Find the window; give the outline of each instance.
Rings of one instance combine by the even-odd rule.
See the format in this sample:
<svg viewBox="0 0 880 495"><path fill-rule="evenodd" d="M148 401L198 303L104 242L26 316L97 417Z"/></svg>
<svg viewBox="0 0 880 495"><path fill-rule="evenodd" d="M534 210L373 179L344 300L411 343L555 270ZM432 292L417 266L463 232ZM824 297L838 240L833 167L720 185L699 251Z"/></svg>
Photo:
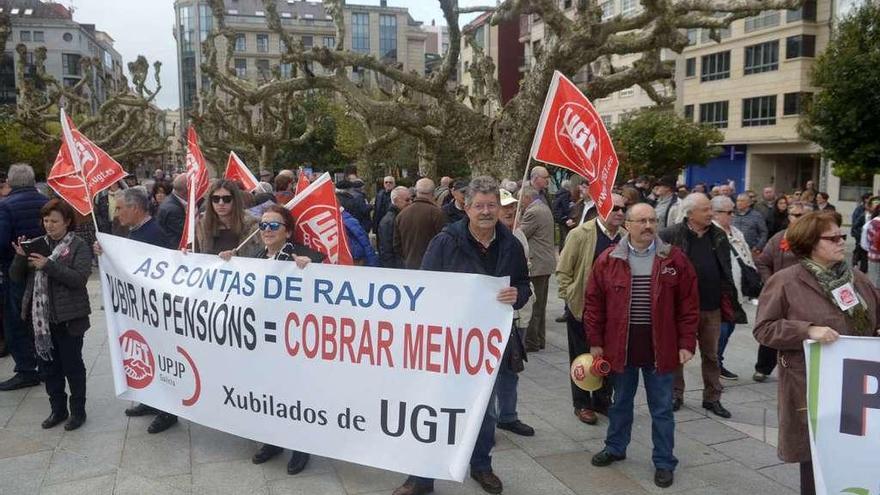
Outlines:
<svg viewBox="0 0 880 495"><path fill-rule="evenodd" d="M280 72L280 76L285 79L288 79L292 77L292 63L283 63L279 65Z"/></svg>
<svg viewBox="0 0 880 495"><path fill-rule="evenodd" d="M255 16L262 17L266 16L264 11L258 11L260 10L256 11L255 12Z"/></svg>
<svg viewBox="0 0 880 495"><path fill-rule="evenodd" d="M397 19L396 15L380 15L379 22L379 38L380 58L387 60L397 60Z"/></svg>
<svg viewBox="0 0 880 495"><path fill-rule="evenodd" d="M703 56L701 62L701 82L730 78L730 51L725 51Z"/></svg>
<svg viewBox="0 0 880 495"><path fill-rule="evenodd" d="M352 49L357 52L369 52L370 48L369 29L369 13L352 13Z"/></svg>
<svg viewBox="0 0 880 495"><path fill-rule="evenodd" d="M237 9L229 9L228 12L229 15L238 15L238 13L239 13Z"/></svg>
<svg viewBox="0 0 880 495"><path fill-rule="evenodd" d="M717 128L728 128L728 101L720 101L700 104L700 123L704 123Z"/></svg>
<svg viewBox="0 0 880 495"><path fill-rule="evenodd" d="M805 0L801 8L793 10L788 10L786 13L786 22L788 23L800 21L816 22L816 0Z"/></svg>
<svg viewBox="0 0 880 495"><path fill-rule="evenodd" d="M179 12L179 28L178 26L181 51L185 53L193 53L195 48L193 43L194 33L193 7L187 7L180 7Z"/></svg>
<svg viewBox="0 0 880 495"><path fill-rule="evenodd" d="M691 28L687 30L688 46L696 45L698 43L699 37L698 35L699 31L697 28Z"/></svg>
<svg viewBox="0 0 880 495"><path fill-rule="evenodd" d="M269 60L263 59L256 60L256 65L257 71L260 77L266 79L271 79L271 73L270 69Z"/></svg>
<svg viewBox="0 0 880 495"><path fill-rule="evenodd" d="M796 36L788 37L786 40L786 59L789 59L801 57L815 57L815 35L798 35Z"/></svg>
<svg viewBox="0 0 880 495"><path fill-rule="evenodd" d="M685 77L694 77L696 72L696 57L686 59Z"/></svg>
<svg viewBox="0 0 880 495"><path fill-rule="evenodd" d="M200 41L205 42L213 29L213 17L210 6L206 5L199 5L199 23Z"/></svg>
<svg viewBox="0 0 880 495"><path fill-rule="evenodd" d="M776 124L776 95L772 95L752 98L743 99L742 122L743 127L774 125Z"/></svg>
<svg viewBox="0 0 880 495"><path fill-rule="evenodd" d="M745 47L745 51L744 74L746 75L778 70L779 59L779 40L773 41Z"/></svg>
<svg viewBox="0 0 880 495"><path fill-rule="evenodd" d="M62 37L65 42L71 42L73 38L71 33L64 33Z"/></svg>
<svg viewBox="0 0 880 495"><path fill-rule="evenodd" d="M485 25L481 25L474 30L473 39L473 44L481 49L485 47Z"/></svg>
<svg viewBox="0 0 880 495"><path fill-rule="evenodd" d="M687 120L692 122L694 117L694 104L684 105L684 118Z"/></svg>
<svg viewBox="0 0 880 495"><path fill-rule="evenodd" d="M45 40L44 32L42 31L34 31L33 34L33 41L36 42L44 42Z"/></svg>
<svg viewBox="0 0 880 495"><path fill-rule="evenodd" d="M780 16L779 11L762 11L758 16L749 17L745 19L744 31L747 33L762 29L779 25L780 21Z"/></svg>
<svg viewBox="0 0 880 495"><path fill-rule="evenodd" d="M323 46L328 48L331 49L335 49L336 44L336 40L334 36L324 36L323 39Z"/></svg>
<svg viewBox="0 0 880 495"><path fill-rule="evenodd" d="M613 122L613 115L609 115L605 114L607 115L600 115L600 119L601 119L606 129L608 129L612 126Z"/></svg>
<svg viewBox="0 0 880 495"><path fill-rule="evenodd" d="M29 42L32 40L31 31L26 31L22 30L24 31L20 31L20 41L25 42Z"/></svg>
<svg viewBox="0 0 880 495"><path fill-rule="evenodd" d="M80 55L76 54L62 54L63 75L68 76L81 76Z"/></svg>
<svg viewBox="0 0 880 495"><path fill-rule="evenodd" d="M630 88L624 89L619 92L619 97L622 98L626 98L634 96L635 92L635 88L631 87Z"/></svg>
<svg viewBox="0 0 880 495"><path fill-rule="evenodd" d="M237 52L246 52L247 48L246 38L244 34L236 34L235 39L235 43L234 50Z"/></svg>
<svg viewBox="0 0 880 495"><path fill-rule="evenodd" d="M797 92L795 93L788 93L784 95L784 102L783 115L798 115L803 113L806 107L812 101L813 93L805 92Z"/></svg>
<svg viewBox="0 0 880 495"><path fill-rule="evenodd" d="M840 188L838 197L840 201L853 201L858 202L863 194L869 193L873 194L873 190L872 177L869 176L867 179L856 180L841 178L840 181Z"/></svg>
<svg viewBox="0 0 880 495"><path fill-rule="evenodd" d="M313 36L302 36L301 39L302 44L305 49L310 49L314 46Z"/></svg>
<svg viewBox="0 0 880 495"><path fill-rule="evenodd" d="M266 53L270 50L268 48L269 46L269 38L268 34L257 34L256 39L257 53Z"/></svg>
<svg viewBox="0 0 880 495"><path fill-rule="evenodd" d="M235 72L237 77L244 79L247 77L247 60L238 58L234 60L235 68Z"/></svg>
<svg viewBox="0 0 880 495"><path fill-rule="evenodd" d="M707 43L714 40L710 37L712 33L712 29L703 28L701 31L701 43ZM731 31L729 27L727 28L716 29L719 39L725 39L731 37ZM712 16L718 18L726 15L722 13L717 13Z"/></svg>
<svg viewBox="0 0 880 495"><path fill-rule="evenodd" d="M634 15L636 13L638 6L638 0L621 0L621 12L620 12L622 16L627 17Z"/></svg>
<svg viewBox="0 0 880 495"><path fill-rule="evenodd" d="M615 13L615 5L613 0L611 0L601 4L602 12L602 21L607 21L614 17Z"/></svg>

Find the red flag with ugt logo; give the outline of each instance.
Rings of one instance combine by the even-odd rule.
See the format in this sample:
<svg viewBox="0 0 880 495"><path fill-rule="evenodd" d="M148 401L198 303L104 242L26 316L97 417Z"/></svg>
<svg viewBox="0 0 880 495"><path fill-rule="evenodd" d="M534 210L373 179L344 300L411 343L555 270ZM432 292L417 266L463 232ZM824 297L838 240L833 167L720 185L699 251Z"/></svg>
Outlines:
<svg viewBox="0 0 880 495"><path fill-rule="evenodd" d="M194 249L195 235L195 227L197 222L198 208L197 204L207 191L209 184L209 179L206 164L198 143L198 137L193 127L189 126L187 140L186 169L188 188L187 208L184 228L179 245L180 249L189 247Z"/></svg>
<svg viewBox="0 0 880 495"><path fill-rule="evenodd" d="M590 102L572 82L556 70L552 80L532 145L531 155L533 159L570 170L585 178L589 185L590 195L597 205L597 209L603 219L607 219L612 207L611 191L616 178L619 163L612 141L602 120Z"/></svg>
<svg viewBox="0 0 880 495"><path fill-rule="evenodd" d="M353 265L354 263L349 249L342 217L335 193L335 188L328 173L324 174L299 193L284 206L291 211L296 221L296 226L294 230L294 241L319 252L324 253L329 263L343 265Z"/></svg>
<svg viewBox="0 0 880 495"><path fill-rule="evenodd" d="M237 155L234 151L231 151L228 160L226 170L224 175L225 179L240 183L245 191L252 192L258 187L259 183L253 174L250 170Z"/></svg>
<svg viewBox="0 0 880 495"><path fill-rule="evenodd" d="M62 110L62 118L66 121L68 133L62 136L60 149L54 163L47 176L47 184L60 196L82 215L89 215L92 211L92 201L97 194L124 178L127 174L121 165L77 130ZM70 141L77 156L72 155ZM88 181L88 189L85 182Z"/></svg>

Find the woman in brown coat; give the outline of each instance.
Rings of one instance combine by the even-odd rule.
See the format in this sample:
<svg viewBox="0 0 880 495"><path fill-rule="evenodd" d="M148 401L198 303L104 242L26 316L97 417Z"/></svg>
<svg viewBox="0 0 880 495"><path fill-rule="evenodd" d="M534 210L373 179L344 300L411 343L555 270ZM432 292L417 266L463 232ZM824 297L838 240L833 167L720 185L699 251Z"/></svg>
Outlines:
<svg viewBox="0 0 880 495"><path fill-rule="evenodd" d="M880 319L880 296L865 275L850 268L845 261L845 238L833 213L812 212L805 215L793 226L788 229L786 237L791 252L799 258L799 262L773 275L768 281L760 297L754 334L759 343L779 351L778 359L780 367L778 401L779 430L778 455L783 462L800 462L801 494L815 494L807 421L805 359L802 341L812 339L824 344L834 342L840 335L877 336L877 323ZM852 285L858 295L858 304L844 311L831 292L848 284Z"/></svg>

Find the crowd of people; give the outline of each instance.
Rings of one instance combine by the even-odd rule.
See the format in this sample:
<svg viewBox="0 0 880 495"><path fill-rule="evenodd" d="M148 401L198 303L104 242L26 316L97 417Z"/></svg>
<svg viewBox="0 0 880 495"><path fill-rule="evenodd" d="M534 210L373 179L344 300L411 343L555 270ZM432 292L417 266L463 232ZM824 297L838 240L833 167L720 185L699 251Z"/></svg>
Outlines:
<svg viewBox="0 0 880 495"><path fill-rule="evenodd" d="M724 366L724 352L736 325L748 323L744 304L758 304L754 335L759 345L752 380L765 381L779 363L779 455L783 461L801 463L802 494L814 493L805 408L803 340L832 342L841 335L876 335L880 309L880 198L866 195L852 217L852 235L858 238L851 265L845 261L843 219L810 180L803 190L781 195L772 187L736 194L730 184L683 186L673 177L634 179L615 189L608 218L601 218L584 179L572 175L551 195L551 173L536 165L524 183L487 177L419 179L410 187L398 185L394 176L383 177L371 202L364 182L353 173L335 182L346 235L356 265L481 274L510 278L510 286L498 292L496 300L515 309L511 335L470 461L471 475L487 493L501 493L504 485L491 468L496 427L523 436L536 435L517 415L517 383L528 354L545 350L550 279L555 274L565 312L555 320L566 324L570 361L586 353L607 360L612 370L601 389L587 393L570 379L573 413L585 425L597 425L599 414L609 417L604 449L591 458L594 466L606 466L626 459L640 374L644 382L652 424L654 483L661 488L673 485L676 466L674 414L685 404L683 367L699 349L703 391L700 407L723 419L733 415L722 403L725 381L740 378ZM86 421L86 377L82 356L83 336L90 326L87 281L102 250L93 229L157 246L178 249L186 221L187 179L182 173L168 180L160 169L143 185L127 179L96 196L93 222L80 217L66 202L39 192L30 165L12 165L0 191L0 265L3 277L3 354L12 354L15 375L0 384L0 392L45 384L51 413L41 425L76 430ZM293 241L296 220L283 205L295 195L296 175L292 170L260 171L260 185L251 194L234 181L214 179L201 205L193 250L228 260L236 256L291 261L300 267L325 262L325 256ZM124 411L127 416L156 415L147 432L156 434L174 426L179 418L141 403ZM418 495L433 492L433 480L411 475L393 495ZM832 294L842 285L851 283L859 297L856 306L842 307ZM309 453L293 451L286 470L293 475L307 468ZM282 447L265 444L252 456L255 465L282 453Z"/></svg>

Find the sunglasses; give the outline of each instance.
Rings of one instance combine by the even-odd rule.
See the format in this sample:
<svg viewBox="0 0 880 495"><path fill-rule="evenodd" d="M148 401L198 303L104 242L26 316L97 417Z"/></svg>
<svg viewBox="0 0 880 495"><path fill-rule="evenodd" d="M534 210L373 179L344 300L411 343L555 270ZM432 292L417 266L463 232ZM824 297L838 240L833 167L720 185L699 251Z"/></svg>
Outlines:
<svg viewBox="0 0 880 495"><path fill-rule="evenodd" d="M794 218L798 218L804 215L803 213L788 213L789 216Z"/></svg>
<svg viewBox="0 0 880 495"><path fill-rule="evenodd" d="M626 210L626 206L618 206L616 205L612 207L611 212L625 212Z"/></svg>
<svg viewBox="0 0 880 495"><path fill-rule="evenodd" d="M211 198L212 203L217 204L221 203L230 204L233 200L233 196L231 195L212 195Z"/></svg>
<svg viewBox="0 0 880 495"><path fill-rule="evenodd" d="M260 222L258 226L260 231L264 231L268 230L273 231L277 231L283 226L287 227L284 223L280 222L273 221L271 222Z"/></svg>
<svg viewBox="0 0 880 495"><path fill-rule="evenodd" d="M831 241L831 242L836 243L845 242L847 238L847 234L839 234L841 235L827 236L820 236L820 239Z"/></svg>

